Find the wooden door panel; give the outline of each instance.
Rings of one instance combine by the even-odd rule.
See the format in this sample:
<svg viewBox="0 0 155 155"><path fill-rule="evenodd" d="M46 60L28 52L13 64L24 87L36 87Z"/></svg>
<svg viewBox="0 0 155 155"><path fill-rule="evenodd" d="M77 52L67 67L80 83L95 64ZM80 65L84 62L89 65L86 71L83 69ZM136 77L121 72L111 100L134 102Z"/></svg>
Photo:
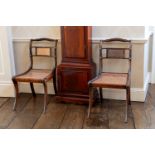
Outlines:
<svg viewBox="0 0 155 155"><path fill-rule="evenodd" d="M61 69L61 78L59 82L61 83L61 92L76 94L88 94L88 86L89 72L86 70L67 69L63 69L62 71Z"/></svg>
<svg viewBox="0 0 155 155"><path fill-rule="evenodd" d="M61 38L62 56L62 60L61 64L57 67L57 89L58 87L57 95L57 99L58 101L78 103L88 103L89 99L89 93L88 82L94 75L96 71L96 69L95 65L92 60L92 51L91 34L92 28L88 26L62 26L61 29Z"/></svg>
<svg viewBox="0 0 155 155"><path fill-rule="evenodd" d="M82 59L86 59L87 55L86 49L85 46L86 45L85 40L85 29L83 25L83 27L79 26L65 26L63 32L63 58Z"/></svg>

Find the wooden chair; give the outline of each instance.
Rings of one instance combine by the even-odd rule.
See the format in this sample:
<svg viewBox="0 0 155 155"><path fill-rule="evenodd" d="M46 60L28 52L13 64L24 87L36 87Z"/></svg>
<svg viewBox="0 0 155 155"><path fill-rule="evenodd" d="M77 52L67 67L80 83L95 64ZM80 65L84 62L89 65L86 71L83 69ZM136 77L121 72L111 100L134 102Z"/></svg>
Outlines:
<svg viewBox="0 0 155 155"><path fill-rule="evenodd" d="M126 97L125 116L125 122L127 122L128 103L129 105L130 103L130 95L131 67L131 55L132 53L131 48L132 50L131 41L129 40L127 40L119 38L113 38L109 39L100 41L100 45L99 49L100 53L99 58L99 75L95 78L88 82L89 88L89 96L90 94L88 113L88 119L90 116L91 109L93 102L93 88L99 88L100 96L100 100L102 104L103 95L102 92L102 88L124 89L126 89ZM128 61L128 71L124 73L110 72L103 72L103 70L102 66L105 59L115 59L119 60L120 59L124 59ZM117 43L119 43L119 47L118 45Z"/></svg>
<svg viewBox="0 0 155 155"><path fill-rule="evenodd" d="M55 93L57 93L56 88L56 75L57 57L57 44L58 40L51 39L47 38L40 38L38 39L31 39L30 42L29 46L30 56L30 65L29 69L25 72L21 74L17 75L12 78L12 82L13 81L16 93L16 96L15 101L13 106L13 110L17 110L16 109L18 98L19 90L18 86L18 82L28 82L30 83L30 87L34 98L36 96L34 88L33 83L42 83L44 87L44 108L43 112L45 113L47 104L47 82L53 78L53 81ZM51 66L50 69L43 69L36 67L35 68L34 59L41 58L39 57L44 57L45 60L50 59L53 63L54 66L52 70ZM43 63L41 59L40 65L39 66ZM52 59L53 59L53 61L51 60ZM50 58L51 57L51 59Z"/></svg>

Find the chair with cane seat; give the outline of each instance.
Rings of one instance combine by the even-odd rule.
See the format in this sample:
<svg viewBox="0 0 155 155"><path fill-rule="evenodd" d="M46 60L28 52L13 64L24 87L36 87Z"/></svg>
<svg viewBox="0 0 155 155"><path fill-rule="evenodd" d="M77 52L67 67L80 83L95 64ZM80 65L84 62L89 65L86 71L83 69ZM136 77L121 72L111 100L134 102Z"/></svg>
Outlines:
<svg viewBox="0 0 155 155"><path fill-rule="evenodd" d="M17 110L16 109L19 93L18 82L26 82L30 83L30 87L33 95L34 97L36 96L35 91L33 84L34 83L42 83L44 87L44 108L43 112L47 111L46 110L47 104L47 82L52 79L53 79L53 81L55 93L57 92L56 89L56 75L57 57L57 44L58 40L47 38L39 38L37 39L31 39L30 42L29 46L30 56L30 65L29 69L25 72L21 74L17 75L12 78L12 80L14 84L16 95L15 101L13 106L13 110ZM51 59L49 60L54 63L52 63L53 68L50 66L48 69L35 67L34 59L36 59L38 58L40 59L39 64L40 64L39 66L43 63L42 60L43 59Z"/></svg>
<svg viewBox="0 0 155 155"><path fill-rule="evenodd" d="M93 93L93 88L99 88L100 96L100 100L102 104L102 102L103 97L102 88L124 89L126 90L126 97L125 116L125 122L127 122L128 105L130 104L130 93L131 73L131 51L132 53L131 48L132 50L131 42L132 41L120 38L110 38L112 39L108 39L100 41L100 45L99 50L100 54L99 55L99 75L95 78L88 82L89 88L89 94L90 98L89 99L88 118L90 117L91 108L93 103L93 97L94 91ZM104 72L103 70L104 66L103 64L104 60L112 60L112 59L121 61L119 60L121 59L126 60L128 63L128 69L127 71L122 73L120 71L119 73L115 71L116 72L107 72L109 71ZM115 67L115 66L116 65L112 66ZM119 43L119 47L118 45Z"/></svg>

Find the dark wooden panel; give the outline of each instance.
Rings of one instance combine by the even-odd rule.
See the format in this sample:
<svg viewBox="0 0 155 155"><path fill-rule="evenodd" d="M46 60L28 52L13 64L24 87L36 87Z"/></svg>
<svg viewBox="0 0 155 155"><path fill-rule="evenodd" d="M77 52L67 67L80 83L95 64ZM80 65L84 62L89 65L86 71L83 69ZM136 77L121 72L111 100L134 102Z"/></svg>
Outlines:
<svg viewBox="0 0 155 155"><path fill-rule="evenodd" d="M89 72L87 70L77 69L76 68L72 69L66 68L68 69L61 70L61 81L60 81L62 86L61 89L62 93L63 92L69 93L68 92L75 94L73 93L88 94L88 84L87 84L89 77Z"/></svg>
<svg viewBox="0 0 155 155"><path fill-rule="evenodd" d="M58 79L58 92L57 99L60 101L68 102L79 103L88 103L89 96L88 87L88 82L94 74L93 71L95 69L92 69L93 67L89 65L81 66L77 64L73 66L64 64L66 65L61 64L57 69ZM68 101L67 99L68 96Z"/></svg>
<svg viewBox="0 0 155 155"><path fill-rule="evenodd" d="M83 127L83 123L86 111L86 107L85 105L81 106L82 105L69 105L65 115L64 119L61 124L60 128L63 129L81 129Z"/></svg>
<svg viewBox="0 0 155 155"><path fill-rule="evenodd" d="M18 105L16 111L13 111L12 109L14 100L15 99L11 98L0 108L0 128L7 128L8 126L17 115L20 111L22 111L25 106L29 100L30 100L31 96L30 94L22 94L19 96Z"/></svg>
<svg viewBox="0 0 155 155"><path fill-rule="evenodd" d="M37 95L36 98L32 98L28 103L26 106L17 116L10 124L8 127L8 128L17 129L29 129L33 127L36 122L39 118L41 114L43 111L43 99L44 99L42 95Z"/></svg>
<svg viewBox="0 0 155 155"><path fill-rule="evenodd" d="M78 59L81 58L79 59L83 58L86 59L86 54L87 56L85 49L86 49L85 46L85 31L84 27L80 26L64 26L62 31L62 35L63 41L62 39L63 45L63 58L71 58L75 59L74 58Z"/></svg>
<svg viewBox="0 0 155 155"><path fill-rule="evenodd" d="M92 28L88 26L62 26L61 29L62 52L62 63L57 67L58 87L58 92L57 99L60 101L69 102L84 103L88 103L89 96L88 93L88 81L94 77L96 73L96 67L94 63L92 61L92 51L91 36Z"/></svg>
<svg viewBox="0 0 155 155"><path fill-rule="evenodd" d="M75 94L66 94L66 96L57 96L56 98L58 102L73 103L84 104L88 104L89 98L87 97L86 99L85 96L81 95L81 98L79 94L78 93L76 98ZM73 97L70 95L75 95Z"/></svg>

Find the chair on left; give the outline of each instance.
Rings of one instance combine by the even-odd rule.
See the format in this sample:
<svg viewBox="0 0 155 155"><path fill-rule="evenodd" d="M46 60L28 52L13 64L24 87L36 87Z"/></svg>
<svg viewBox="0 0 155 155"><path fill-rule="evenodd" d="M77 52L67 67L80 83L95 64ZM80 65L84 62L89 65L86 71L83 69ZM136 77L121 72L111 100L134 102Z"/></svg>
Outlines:
<svg viewBox="0 0 155 155"><path fill-rule="evenodd" d="M53 82L55 94L57 93L56 86L56 75L57 57L57 46L58 40L54 39L46 38L39 38L37 39L31 39L29 44L30 60L30 66L28 70L21 74L17 75L15 75L12 79L15 89L16 94L15 99L14 105L13 106L13 110L16 110L17 103L18 101L19 91L18 82L26 82L30 83L30 87L34 98L36 95L35 90L33 84L34 83L42 83L44 87L44 106L43 113L45 113L47 105L47 97L48 93L47 88L47 82L53 79ZM43 63L42 60L44 59L39 57L43 57L45 58L44 61L47 57L47 59L51 58L50 61L52 66L50 66L50 69L45 68L46 67L50 65L44 65L44 68L43 68L37 67L35 66L39 66ZM35 59L39 58L39 64L37 65L34 64L34 59L37 60Z"/></svg>

